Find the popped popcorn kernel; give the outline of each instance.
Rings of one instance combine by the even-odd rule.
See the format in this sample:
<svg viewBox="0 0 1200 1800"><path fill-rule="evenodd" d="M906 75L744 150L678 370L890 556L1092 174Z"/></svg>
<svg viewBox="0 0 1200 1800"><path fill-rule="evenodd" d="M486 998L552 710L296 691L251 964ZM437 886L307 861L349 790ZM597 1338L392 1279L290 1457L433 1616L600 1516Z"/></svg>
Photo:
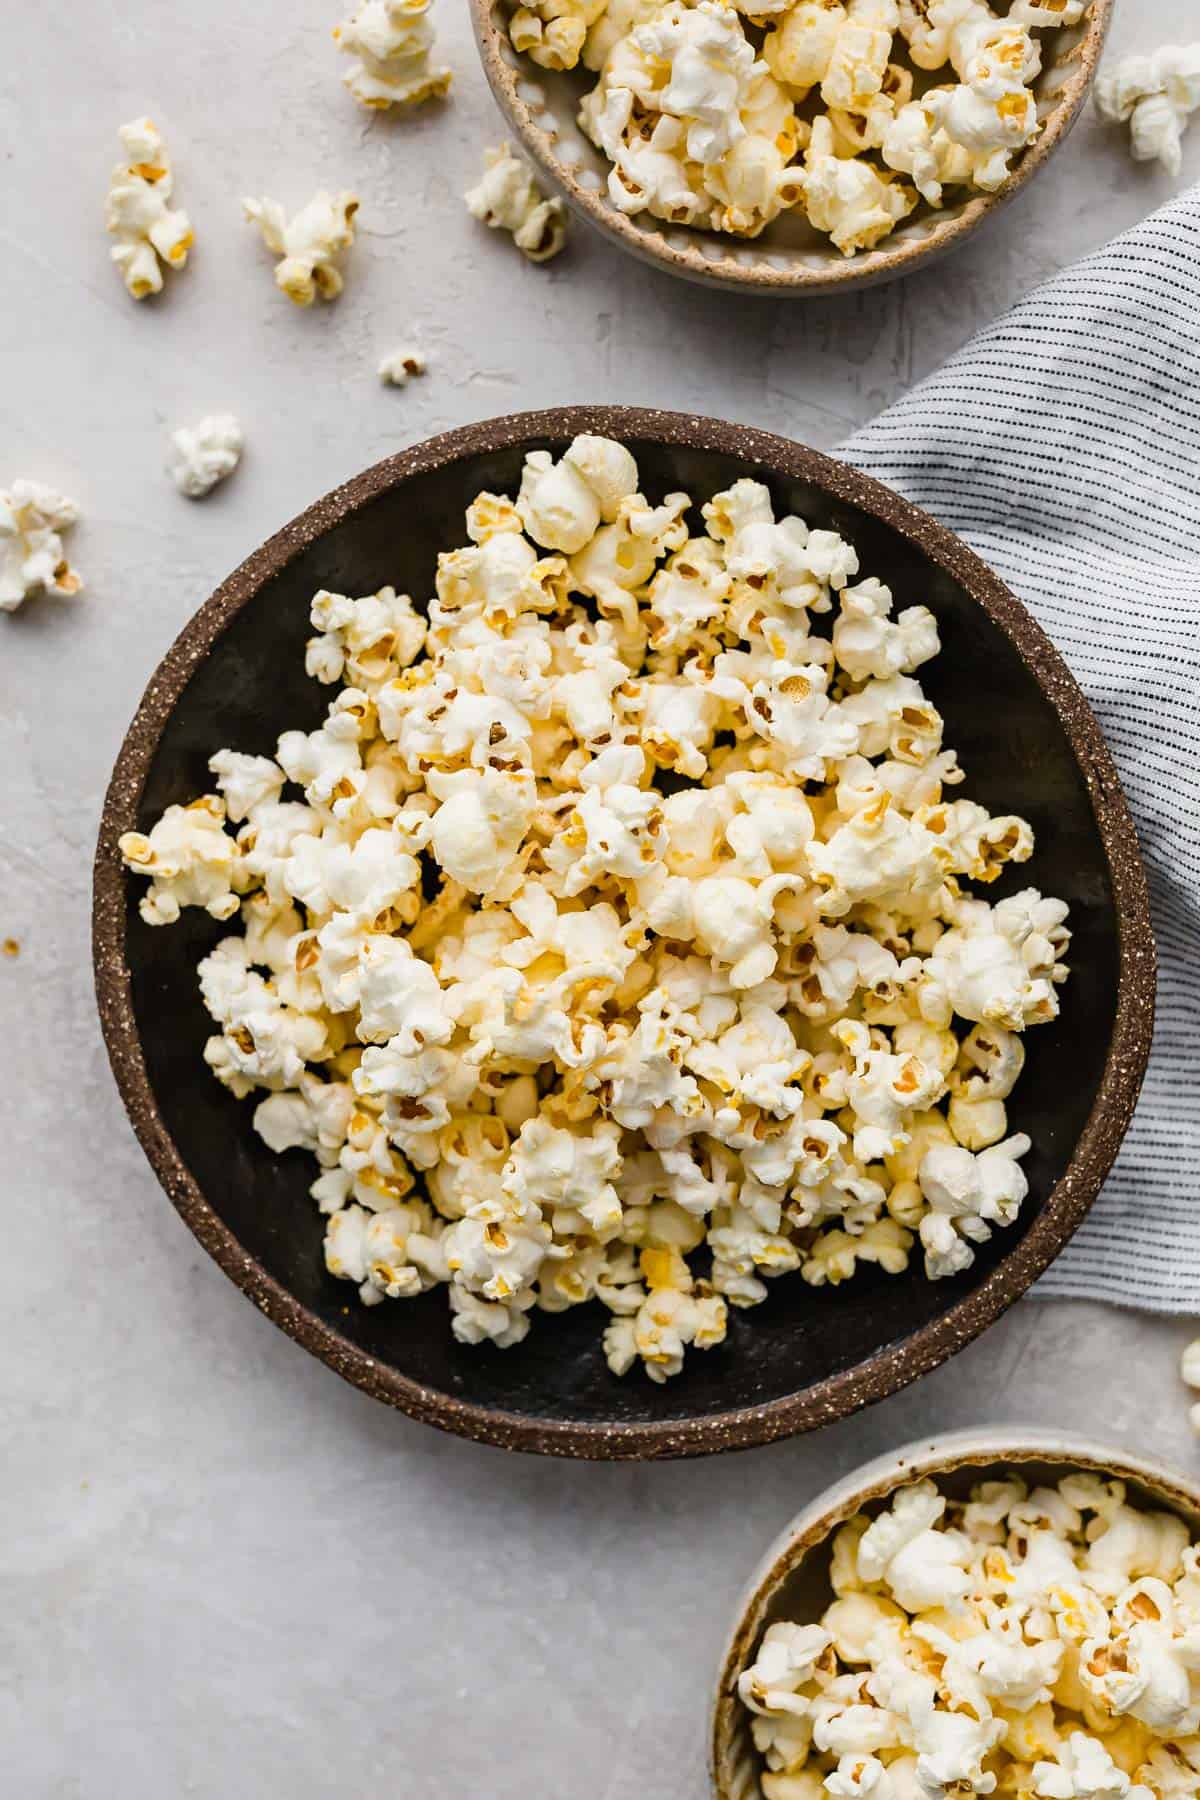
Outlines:
<svg viewBox="0 0 1200 1800"><path fill-rule="evenodd" d="M297 306L310 307L316 298L329 302L341 293L344 283L336 259L354 243L354 218L361 202L351 191L334 195L322 189L290 220L278 201L247 199L242 203L247 220L258 225L266 247L279 258L275 273L276 284Z"/></svg>
<svg viewBox="0 0 1200 1800"><path fill-rule="evenodd" d="M356 59L342 80L358 103L372 110L385 110L395 105L412 106L431 98L444 98L452 82L452 71L431 61L435 36L429 16L431 0L364 0L355 13L335 29L333 35L339 49Z"/></svg>
<svg viewBox="0 0 1200 1800"><path fill-rule="evenodd" d="M1032 83L1042 68L1041 33L1077 25L1086 0L1013 0L1004 14L979 0L656 0L527 0L508 15L509 42L536 66L556 70L582 67L597 77L581 98L577 123L608 161L607 198L617 211L741 238L756 238L784 213L796 208L848 257L868 251L888 238L920 202L935 210L972 191L995 192L1009 175L1012 157L1034 141L1042 128ZM1157 146L1180 128L1161 122L1183 92L1177 79L1170 104L1159 86L1144 98L1134 130ZM917 78L934 69L946 74L935 86Z"/></svg>
<svg viewBox="0 0 1200 1800"><path fill-rule="evenodd" d="M241 457L244 441L239 421L231 414L207 415L194 427L180 427L172 434L167 462L167 471L181 495L192 499L202 498L236 469Z"/></svg>
<svg viewBox="0 0 1200 1800"><path fill-rule="evenodd" d="M61 597L76 597L83 589L82 579L71 566L63 550L62 535L78 522L80 512L74 502L43 484L18 479L9 489L0 489L0 611L15 612L32 595L40 592Z"/></svg>
<svg viewBox="0 0 1200 1800"><path fill-rule="evenodd" d="M513 152L507 141L485 152L483 178L463 196L471 215L492 229L506 230L527 259L536 263L549 261L563 249L566 235L566 211L562 200L546 198L540 191L527 164Z"/></svg>
<svg viewBox="0 0 1200 1800"><path fill-rule="evenodd" d="M105 219L106 229L116 240L110 254L132 298L140 301L163 288L163 267L183 268L195 238L186 212L169 206L174 186L173 168L163 140L153 121L145 116L121 126L119 133L125 160L114 167L110 180Z"/></svg>
<svg viewBox="0 0 1200 1800"><path fill-rule="evenodd" d="M1170 175L1177 178L1182 168L1182 137L1194 113L1200 106L1200 42L1187 45L1165 45L1147 55L1135 54L1104 71L1095 82L1095 105L1104 119L1130 125L1130 154L1137 161L1159 161Z"/></svg>

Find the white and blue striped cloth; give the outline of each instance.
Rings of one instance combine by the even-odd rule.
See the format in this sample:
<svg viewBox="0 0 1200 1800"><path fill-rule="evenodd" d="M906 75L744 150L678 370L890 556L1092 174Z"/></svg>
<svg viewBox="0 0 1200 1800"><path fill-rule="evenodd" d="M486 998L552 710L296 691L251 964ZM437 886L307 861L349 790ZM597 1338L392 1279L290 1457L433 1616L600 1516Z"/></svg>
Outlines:
<svg viewBox="0 0 1200 1800"><path fill-rule="evenodd" d="M843 457L901 491L963 537L1027 604L1062 652L1090 698L1114 755L1138 828L1149 878L1160 965L1158 1019L1149 1070L1138 1110L1113 1172L1076 1238L1038 1284L1037 1294L1098 1299L1160 1311L1200 1311L1200 193L1197 187L1107 247L1038 289L841 449Z"/></svg>

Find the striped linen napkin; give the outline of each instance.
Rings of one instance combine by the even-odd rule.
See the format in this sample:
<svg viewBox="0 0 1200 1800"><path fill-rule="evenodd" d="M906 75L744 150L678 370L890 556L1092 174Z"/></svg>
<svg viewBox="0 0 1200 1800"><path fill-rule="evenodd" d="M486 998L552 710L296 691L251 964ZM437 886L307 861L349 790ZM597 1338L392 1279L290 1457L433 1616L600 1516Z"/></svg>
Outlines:
<svg viewBox="0 0 1200 1800"><path fill-rule="evenodd" d="M1135 816L1148 873L1160 964L1158 1016L1150 1064L1139 1107L1115 1167L1082 1229L1034 1290L1041 1296L1099 1299L1155 1311L1200 1313L1200 186L1038 289L840 449L843 458L891 485L960 534L1027 604L1067 659L1102 724Z"/></svg>

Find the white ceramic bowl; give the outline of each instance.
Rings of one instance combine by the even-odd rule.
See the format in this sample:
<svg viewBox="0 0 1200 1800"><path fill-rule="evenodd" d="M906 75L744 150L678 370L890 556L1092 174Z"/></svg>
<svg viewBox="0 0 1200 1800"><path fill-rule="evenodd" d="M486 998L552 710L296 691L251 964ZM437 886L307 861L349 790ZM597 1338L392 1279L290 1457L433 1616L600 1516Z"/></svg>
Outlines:
<svg viewBox="0 0 1200 1800"><path fill-rule="evenodd" d="M1054 1481L1081 1470L1125 1481L1135 1502L1179 1514L1200 1537L1200 1484L1159 1463L1083 1438L1014 1426L969 1430L912 1443L868 1463L818 1495L791 1522L767 1550L744 1590L720 1664L710 1717L710 1762L714 1791L720 1800L759 1800L762 1763L750 1737L749 1715L735 1692L738 1674L752 1661L766 1626L776 1617L815 1622L829 1601L827 1544L838 1527L860 1510L880 1506L897 1487L929 1476L956 1492L1014 1469L1029 1479Z"/></svg>
<svg viewBox="0 0 1200 1800"><path fill-rule="evenodd" d="M907 273L963 242L984 220L1015 196L1046 163L1068 134L1084 102L1099 60L1116 0L1093 0L1078 26L1040 32L1044 66L1034 85L1043 132L1016 160L1010 176L994 194L969 196L938 211L923 203L879 248L846 258L796 210L779 217L755 240L743 240L659 221L646 214L628 217L610 203L605 185L610 165L575 122L581 97L597 78L587 70L547 72L513 49L505 26L515 0L469 0L484 71L512 132L548 187L624 249L668 272L709 285L780 296L826 294L883 282Z"/></svg>

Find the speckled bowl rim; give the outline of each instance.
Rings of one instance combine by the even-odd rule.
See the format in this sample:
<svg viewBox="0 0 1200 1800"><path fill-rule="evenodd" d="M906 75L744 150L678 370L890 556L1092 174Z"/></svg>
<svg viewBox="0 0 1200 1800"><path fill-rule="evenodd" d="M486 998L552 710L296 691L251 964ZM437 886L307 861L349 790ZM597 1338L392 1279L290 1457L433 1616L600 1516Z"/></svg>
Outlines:
<svg viewBox="0 0 1200 1800"><path fill-rule="evenodd" d="M708 1767L716 1800L742 1800L745 1789L733 1789L723 1778L724 1751L738 1714L736 1678L751 1658L769 1603L802 1562L844 1522L866 1506L884 1499L901 1485L978 1466L983 1480L1024 1463L1058 1463L1145 1486L1163 1508L1200 1519L1200 1482L1163 1463L1083 1436L1016 1424L971 1428L913 1441L874 1458L820 1492L800 1510L768 1546L742 1591L720 1660L708 1719Z"/></svg>
<svg viewBox="0 0 1200 1800"><path fill-rule="evenodd" d="M521 79L544 81L548 73L525 58L519 71L500 53L500 33L494 19L494 0L469 0L477 46L488 84L512 132L548 186L611 241L649 265L706 286L779 298L829 295L882 284L908 274L956 248L1023 190L1067 137L1077 121L1093 81L1111 23L1116 0L1092 0L1085 33L1070 55L1075 66L1056 94L1056 104L1037 139L1020 156L1011 173L995 192L972 197L956 214L916 242L887 242L878 249L831 261L828 268L775 269L765 260L747 267L733 261L733 249L753 249L755 241L699 232L685 250L670 245L660 232L644 232L580 182L556 154L552 138L539 125L517 88ZM699 245L710 242L730 244L730 255L718 260L706 257Z"/></svg>
<svg viewBox="0 0 1200 1800"><path fill-rule="evenodd" d="M94 868L93 952L100 1021L116 1081L137 1136L165 1191L203 1247L260 1309L287 1334L363 1391L431 1424L503 1448L603 1460L688 1456L766 1443L829 1423L894 1392L947 1359L1002 1314L1058 1254L1083 1219L1110 1168L1133 1113L1152 1039L1156 966L1146 883L1133 826L1112 760L1085 697L1050 640L1011 592L961 540L884 484L816 450L763 431L687 414L599 404L508 415L454 430L385 459L326 495L261 546L223 583L183 629L149 681L116 761L103 808ZM315 540L412 476L539 439L565 440L582 431L717 452L759 463L769 472L811 483L839 501L863 509L899 532L958 582L1010 639L1058 714L1085 780L1108 861L1118 930L1119 964L1117 1016L1100 1088L1068 1168L1024 1237L974 1292L905 1340L790 1396L690 1419L599 1423L520 1415L456 1399L384 1365L314 1314L268 1274L217 1215L187 1168L159 1112L140 1047L125 944L126 886L116 841L135 825L140 796L164 727L190 677L224 629L260 590Z"/></svg>

